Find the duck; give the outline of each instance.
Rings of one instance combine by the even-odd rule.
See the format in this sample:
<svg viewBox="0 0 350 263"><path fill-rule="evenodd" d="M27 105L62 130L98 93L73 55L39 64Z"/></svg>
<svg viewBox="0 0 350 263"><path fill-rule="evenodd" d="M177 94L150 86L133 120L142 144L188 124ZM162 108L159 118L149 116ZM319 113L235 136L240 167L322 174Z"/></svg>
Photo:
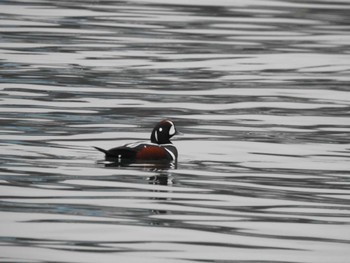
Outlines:
<svg viewBox="0 0 350 263"><path fill-rule="evenodd" d="M151 162L173 162L177 163L178 153L177 149L170 140L173 136L181 134L176 128L174 124L171 120L166 119L159 122L155 125L153 129L150 137L150 141L130 143L125 145L113 148L106 150L99 147L93 147L101 152L105 154L105 160L116 163Z"/></svg>

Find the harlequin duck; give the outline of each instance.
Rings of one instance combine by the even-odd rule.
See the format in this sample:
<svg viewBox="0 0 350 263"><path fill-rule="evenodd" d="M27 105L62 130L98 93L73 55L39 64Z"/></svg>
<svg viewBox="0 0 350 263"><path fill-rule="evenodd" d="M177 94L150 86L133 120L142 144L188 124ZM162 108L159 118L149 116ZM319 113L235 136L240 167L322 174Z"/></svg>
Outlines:
<svg viewBox="0 0 350 263"><path fill-rule="evenodd" d="M177 162L178 153L176 147L171 143L170 138L180 133L177 131L173 122L169 120L163 120L154 127L151 136L151 142L138 142L124 145L124 146L117 147L107 150L97 147L93 147L102 152L105 153L105 160L110 161L117 163L148 162Z"/></svg>

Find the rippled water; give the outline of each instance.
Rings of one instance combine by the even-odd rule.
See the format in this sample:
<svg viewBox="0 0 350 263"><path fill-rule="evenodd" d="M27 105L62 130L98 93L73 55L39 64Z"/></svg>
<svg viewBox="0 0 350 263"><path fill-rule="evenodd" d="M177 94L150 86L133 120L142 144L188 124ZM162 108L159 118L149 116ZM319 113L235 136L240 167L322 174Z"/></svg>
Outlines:
<svg viewBox="0 0 350 263"><path fill-rule="evenodd" d="M161 0L115 1L78 1L19 0L0 2L0 146L0 262L85 262L294 262L349 262L350 254L350 117L350 36L349 1L273 1L268 0L230 1ZM104 157L91 146L110 147L148 138L153 124L164 118L171 118L185 135L173 141L179 151L178 169L117 168L105 167L100 162Z"/></svg>

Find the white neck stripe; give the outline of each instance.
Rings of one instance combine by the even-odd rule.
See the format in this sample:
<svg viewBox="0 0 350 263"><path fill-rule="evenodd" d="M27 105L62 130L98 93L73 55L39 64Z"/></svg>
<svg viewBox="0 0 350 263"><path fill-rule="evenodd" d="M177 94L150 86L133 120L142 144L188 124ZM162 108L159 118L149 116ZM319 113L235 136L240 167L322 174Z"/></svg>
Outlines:
<svg viewBox="0 0 350 263"><path fill-rule="evenodd" d="M173 160L175 160L175 156L174 153L166 148L164 148L171 156Z"/></svg>

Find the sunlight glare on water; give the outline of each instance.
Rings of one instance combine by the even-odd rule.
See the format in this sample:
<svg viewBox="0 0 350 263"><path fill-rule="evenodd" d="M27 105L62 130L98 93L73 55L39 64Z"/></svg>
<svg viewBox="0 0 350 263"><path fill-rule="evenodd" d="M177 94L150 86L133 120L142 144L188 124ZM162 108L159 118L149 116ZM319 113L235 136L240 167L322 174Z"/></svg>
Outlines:
<svg viewBox="0 0 350 263"><path fill-rule="evenodd" d="M266 0L230 1L158 0L112 1L51 1L15 0L0 2L0 147L0 261L8 263L27 262L95 263L100 262L201 262L348 263L350 255L350 173L350 117L350 37L349 2L345 0L328 1ZM169 117L184 134L172 140L179 152L177 169L158 168L153 166L113 167L103 162L103 155L91 146L109 148L148 138L155 123Z"/></svg>

